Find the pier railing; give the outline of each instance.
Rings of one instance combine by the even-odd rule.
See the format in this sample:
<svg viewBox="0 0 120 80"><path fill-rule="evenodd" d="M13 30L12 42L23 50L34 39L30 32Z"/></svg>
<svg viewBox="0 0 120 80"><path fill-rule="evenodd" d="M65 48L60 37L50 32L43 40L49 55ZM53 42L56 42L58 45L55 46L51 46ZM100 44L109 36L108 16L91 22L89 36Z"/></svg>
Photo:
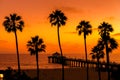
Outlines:
<svg viewBox="0 0 120 80"><path fill-rule="evenodd" d="M64 57L63 59L64 63L63 61L64 65L71 67L87 67L87 63L88 65L88 67L93 67L97 68L98 64L98 62L97 61L89 60L87 61L83 59L70 58ZM48 56L48 61L49 63L62 64L62 59L61 61L62 58L58 56L59 57L55 56ZM120 68L120 64L114 63L110 63L109 66L110 71L111 70L115 69ZM105 62L100 62L99 65L101 69L102 71L102 69L105 70L107 69L107 63Z"/></svg>

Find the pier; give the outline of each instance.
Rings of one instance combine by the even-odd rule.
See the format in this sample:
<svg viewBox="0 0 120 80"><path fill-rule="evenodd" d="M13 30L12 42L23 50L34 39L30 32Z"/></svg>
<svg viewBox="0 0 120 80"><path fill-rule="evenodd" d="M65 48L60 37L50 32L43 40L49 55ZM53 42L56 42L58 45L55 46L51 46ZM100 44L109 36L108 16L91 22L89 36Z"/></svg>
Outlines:
<svg viewBox="0 0 120 80"><path fill-rule="evenodd" d="M87 63L88 65L88 67L93 67L97 68L98 64L98 62L97 61L89 60L85 61L87 60L81 59L71 58L63 57L63 61L65 66L74 67L87 67ZM62 61L60 56L48 56L48 62L51 63L58 64L62 64ZM114 63L110 63L109 66L110 71L111 70L120 68L120 64ZM100 62L99 65L101 69L102 70L106 70L107 68L107 63L105 62Z"/></svg>

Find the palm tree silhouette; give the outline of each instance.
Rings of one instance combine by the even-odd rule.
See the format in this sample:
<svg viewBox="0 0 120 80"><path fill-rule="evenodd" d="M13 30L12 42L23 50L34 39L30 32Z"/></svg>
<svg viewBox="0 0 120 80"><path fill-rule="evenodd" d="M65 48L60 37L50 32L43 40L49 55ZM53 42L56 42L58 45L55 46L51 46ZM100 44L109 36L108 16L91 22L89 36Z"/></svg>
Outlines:
<svg viewBox="0 0 120 80"><path fill-rule="evenodd" d="M63 55L61 46L60 41L60 37L59 28L62 26L66 24L66 22L67 18L61 10L56 10L52 12L49 16L49 20L52 26L55 25L53 26L57 26L58 42L61 54L61 59L62 57L61 61L62 59L62 80L64 80L64 68L63 59Z"/></svg>
<svg viewBox="0 0 120 80"><path fill-rule="evenodd" d="M18 71L20 75L20 63L19 56L18 43L17 34L17 30L21 31L22 32L24 25L24 23L21 17L22 16L19 16L15 13L12 14L9 15L11 16L7 16L5 17L5 21L3 22L3 26L4 26L6 31L10 33L10 32L14 32L16 41L16 49L17 55L18 67Z"/></svg>
<svg viewBox="0 0 120 80"><path fill-rule="evenodd" d="M98 25L98 30L104 44L104 46L106 53L106 57L107 61L106 59L107 63L108 76L108 80L110 80L110 76L109 63L109 59L110 61L109 57L109 53L113 51L112 50L117 48L118 46L118 44L115 39L110 37L110 33L113 32L112 24L111 26L109 23L103 22L99 27Z"/></svg>
<svg viewBox="0 0 120 80"><path fill-rule="evenodd" d="M89 22L90 21L86 21L84 20L82 21L81 21L77 27L78 33L80 36L83 32L84 38L85 49L85 53L86 63L87 61L87 51L86 40L86 36L92 33L92 27ZM87 65L87 70L86 68L87 76L87 80L89 79L88 70L88 63Z"/></svg>
<svg viewBox="0 0 120 80"><path fill-rule="evenodd" d="M28 51L29 51L31 55L36 55L36 59L37 71L37 80L39 80L39 70L38 57L38 53L41 52L45 52L45 47L46 47L42 39L40 38L38 37L40 36L34 36L36 37L32 37L30 41L27 42Z"/></svg>
<svg viewBox="0 0 120 80"><path fill-rule="evenodd" d="M99 39L98 44L92 48L92 53L89 53L92 55L92 59L97 59L97 61L98 65L97 63L98 74L99 80L101 80L100 66L99 63L100 65L100 58L104 58L104 50L103 52L104 47L103 43L101 39Z"/></svg>

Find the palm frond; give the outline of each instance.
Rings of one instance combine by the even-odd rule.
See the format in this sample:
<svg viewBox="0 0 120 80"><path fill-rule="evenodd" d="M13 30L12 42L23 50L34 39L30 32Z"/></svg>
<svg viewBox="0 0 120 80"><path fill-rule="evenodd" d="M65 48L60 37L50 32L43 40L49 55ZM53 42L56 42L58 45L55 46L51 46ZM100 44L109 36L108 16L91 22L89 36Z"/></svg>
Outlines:
<svg viewBox="0 0 120 80"><path fill-rule="evenodd" d="M99 39L97 45L93 47L91 51L92 51L91 56L92 54L92 58L96 59L95 58L101 59L99 58L104 58L104 50L103 52L104 48L104 44L102 43L102 39Z"/></svg>
<svg viewBox="0 0 120 80"><path fill-rule="evenodd" d="M43 43L41 46L42 49L45 49L46 47L45 43L44 45Z"/></svg>
<svg viewBox="0 0 120 80"><path fill-rule="evenodd" d="M36 53L34 49L32 48L28 48L28 52L29 51L31 55L35 55Z"/></svg>
<svg viewBox="0 0 120 80"><path fill-rule="evenodd" d="M21 20L21 16L16 16L15 20L17 21Z"/></svg>
<svg viewBox="0 0 120 80"><path fill-rule="evenodd" d="M22 21L20 16L19 16L15 13L11 14L9 15L11 16L6 16L5 19L4 23L3 21L3 26L4 26L6 31L9 32L16 32L18 30L22 31L23 30L24 22Z"/></svg>
<svg viewBox="0 0 120 80"><path fill-rule="evenodd" d="M45 52L45 46L46 48L45 44L42 43L44 43L42 39L40 38L39 38L38 34L37 36L31 38L31 40L27 42L28 50L28 52L29 50L31 54L38 54L38 52Z"/></svg>
<svg viewBox="0 0 120 80"><path fill-rule="evenodd" d="M110 41L111 44L110 45L112 49L119 47L118 46L118 44L114 38L111 38Z"/></svg>
<svg viewBox="0 0 120 80"><path fill-rule="evenodd" d="M104 22L99 25L101 26L98 26L98 30L100 35L103 36L103 35L108 36L109 36L110 32L114 32L113 31L112 25L106 22Z"/></svg>
<svg viewBox="0 0 120 80"><path fill-rule="evenodd" d="M66 22L67 18L61 10L56 10L52 12L49 16L50 17L48 17L51 24L51 26L55 25L53 26L59 26L59 27L66 24Z"/></svg>
<svg viewBox="0 0 120 80"><path fill-rule="evenodd" d="M76 30L77 30L79 35L82 35L80 34L84 33L84 36L88 35L92 33L92 27L89 22L89 21L82 20L76 28Z"/></svg>
<svg viewBox="0 0 120 80"><path fill-rule="evenodd" d="M10 13L11 20L13 21L17 20L16 19L17 14L15 13L11 14Z"/></svg>
<svg viewBox="0 0 120 80"><path fill-rule="evenodd" d="M5 21L10 22L10 19L7 15L5 18Z"/></svg>
<svg viewBox="0 0 120 80"><path fill-rule="evenodd" d="M18 23L24 27L24 21L20 20L22 21L18 21L20 22Z"/></svg>
<svg viewBox="0 0 120 80"><path fill-rule="evenodd" d="M39 36L34 36L36 37L32 37L32 43L36 44L38 41Z"/></svg>
<svg viewBox="0 0 120 80"><path fill-rule="evenodd" d="M21 25L20 25L16 28L22 32L23 29Z"/></svg>
<svg viewBox="0 0 120 80"><path fill-rule="evenodd" d="M27 44L28 47L33 47L35 45L30 41L28 41Z"/></svg>
<svg viewBox="0 0 120 80"><path fill-rule="evenodd" d="M42 41L44 40L40 39L39 38L38 45L40 45L44 42Z"/></svg>
<svg viewBox="0 0 120 80"><path fill-rule="evenodd" d="M103 43L104 41L103 45L106 45L107 42L108 48L107 49L108 53L112 52L112 50L117 48L118 46L118 44L115 39L110 37L110 34L113 30L112 25L106 22L104 22L99 25L101 26L98 26L100 37L101 35L102 41Z"/></svg>

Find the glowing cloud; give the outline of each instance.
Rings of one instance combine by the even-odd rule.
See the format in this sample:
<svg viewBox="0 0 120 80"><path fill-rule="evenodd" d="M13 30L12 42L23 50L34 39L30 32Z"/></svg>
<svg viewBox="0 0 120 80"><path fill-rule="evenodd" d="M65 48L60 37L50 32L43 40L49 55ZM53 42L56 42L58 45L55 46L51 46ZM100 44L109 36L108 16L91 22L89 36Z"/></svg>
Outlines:
<svg viewBox="0 0 120 80"><path fill-rule="evenodd" d="M120 33L115 33L117 34L113 34L112 36L120 36Z"/></svg>

